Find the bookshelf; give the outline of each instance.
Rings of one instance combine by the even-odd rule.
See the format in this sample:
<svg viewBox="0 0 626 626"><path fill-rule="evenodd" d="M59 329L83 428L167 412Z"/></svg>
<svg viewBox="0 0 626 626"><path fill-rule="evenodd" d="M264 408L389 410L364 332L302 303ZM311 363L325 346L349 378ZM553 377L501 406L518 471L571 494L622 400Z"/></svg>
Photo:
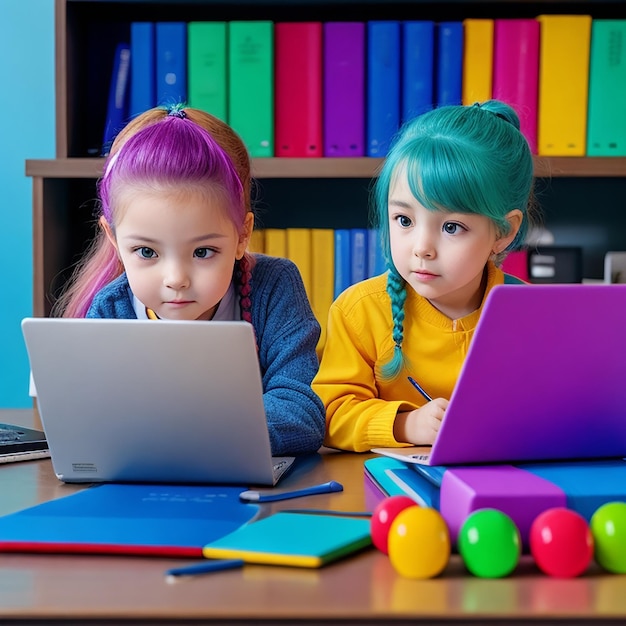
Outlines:
<svg viewBox="0 0 626 626"><path fill-rule="evenodd" d="M106 111L107 77L115 44L120 36L128 36L131 21L169 21L263 19L275 21L405 19L461 20L467 17L534 17L543 13L568 13L589 14L597 18L626 18L626 4L621 0L574 0L523 2L496 0L478 2L427 0L281 0L55 0L56 92L56 158L51 160L26 160L26 175L33 179L33 311L36 316L48 315L54 292L63 284L69 269L94 233L95 183L102 170L103 159L97 157ZM375 158L253 159L253 175L259 180L256 202L263 227L302 226L338 228L367 225L369 185L382 161ZM535 157L535 174L540 179L539 196L547 225L556 224L567 231L569 221L578 225L575 232L588 231L586 220L591 218L604 235L594 235L588 243L593 261L587 274L598 273L599 257L610 249L626 249L626 158L580 157ZM584 180L587 191L581 195L580 188Z"/></svg>

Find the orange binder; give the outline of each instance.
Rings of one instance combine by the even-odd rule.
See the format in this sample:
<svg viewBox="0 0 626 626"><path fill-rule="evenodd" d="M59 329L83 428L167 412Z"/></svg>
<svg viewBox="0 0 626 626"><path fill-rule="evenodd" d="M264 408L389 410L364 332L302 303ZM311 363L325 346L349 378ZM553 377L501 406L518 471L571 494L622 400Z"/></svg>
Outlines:
<svg viewBox="0 0 626 626"><path fill-rule="evenodd" d="M541 25L540 50L538 128L538 154L548 156L584 156L586 152L586 129L588 102L590 39L592 18L588 15L542 15L537 18Z"/></svg>
<svg viewBox="0 0 626 626"><path fill-rule="evenodd" d="M322 137L322 22L286 22L275 24L275 154L279 157L323 157Z"/></svg>
<svg viewBox="0 0 626 626"><path fill-rule="evenodd" d="M482 102L492 97L492 75L494 28L494 19L467 19L463 21L464 39L462 92L462 103L467 106L477 102Z"/></svg>

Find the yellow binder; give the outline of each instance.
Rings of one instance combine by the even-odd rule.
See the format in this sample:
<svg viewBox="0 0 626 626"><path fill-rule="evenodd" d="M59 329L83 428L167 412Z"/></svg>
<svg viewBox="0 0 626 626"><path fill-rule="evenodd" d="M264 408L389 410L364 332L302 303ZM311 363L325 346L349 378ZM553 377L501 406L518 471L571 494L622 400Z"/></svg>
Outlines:
<svg viewBox="0 0 626 626"><path fill-rule="evenodd" d="M464 38L462 92L462 101L464 105L470 105L476 102L482 102L492 97L492 73L493 59L494 25L493 19L472 19L463 20Z"/></svg>
<svg viewBox="0 0 626 626"><path fill-rule="evenodd" d="M311 229L307 228L286 228L287 258L294 262L299 269L309 301L311 300L312 262L311 235Z"/></svg>
<svg viewBox="0 0 626 626"><path fill-rule="evenodd" d="M287 254L286 229L268 228L265 231L265 243L264 248L267 255L286 258Z"/></svg>
<svg viewBox="0 0 626 626"><path fill-rule="evenodd" d="M590 15L540 15L538 19L541 27L540 46L538 129L538 154L546 156L584 156L586 152L586 129L588 102L589 67L590 51L590 38L592 19Z"/></svg>
<svg viewBox="0 0 626 626"><path fill-rule="evenodd" d="M326 339L328 312L334 298L334 229L312 229L311 233L313 258L311 288L311 302L314 313L321 326L321 334L317 348L318 356L321 358Z"/></svg>

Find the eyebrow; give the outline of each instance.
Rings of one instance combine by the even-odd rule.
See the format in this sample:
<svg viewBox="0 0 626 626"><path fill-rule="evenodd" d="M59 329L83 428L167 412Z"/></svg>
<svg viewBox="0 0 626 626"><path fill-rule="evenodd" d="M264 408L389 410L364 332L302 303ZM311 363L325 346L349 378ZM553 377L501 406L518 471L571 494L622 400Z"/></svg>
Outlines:
<svg viewBox="0 0 626 626"><path fill-rule="evenodd" d="M208 233L206 234L200 235L189 240L190 242L195 243L202 242L207 240L218 239L224 239L227 235L220 233ZM149 237L142 235L131 234L124 237L127 239L135 240L147 243L160 243L160 240Z"/></svg>
<svg viewBox="0 0 626 626"><path fill-rule="evenodd" d="M410 204L410 203L400 200L391 198L388 203L388 206L392 206L401 208L410 209L412 208Z"/></svg>

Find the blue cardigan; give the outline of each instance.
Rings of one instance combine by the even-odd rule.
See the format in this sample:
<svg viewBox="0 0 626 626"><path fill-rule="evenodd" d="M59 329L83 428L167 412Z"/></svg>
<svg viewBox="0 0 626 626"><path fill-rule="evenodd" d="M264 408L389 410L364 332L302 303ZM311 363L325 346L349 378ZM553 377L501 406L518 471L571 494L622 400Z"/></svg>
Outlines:
<svg viewBox="0 0 626 626"><path fill-rule="evenodd" d="M269 430L272 453L276 455L291 455L317 451L322 444L325 430L325 412L321 401L311 388L311 382L319 367L316 347L320 334L320 326L313 314L297 266L287 259L255 254L256 263L252 270L251 289L251 315L257 343L264 395L264 404ZM126 275L123 274L96 294L87 314L88 318L107 318L134 319L133 296Z"/></svg>

